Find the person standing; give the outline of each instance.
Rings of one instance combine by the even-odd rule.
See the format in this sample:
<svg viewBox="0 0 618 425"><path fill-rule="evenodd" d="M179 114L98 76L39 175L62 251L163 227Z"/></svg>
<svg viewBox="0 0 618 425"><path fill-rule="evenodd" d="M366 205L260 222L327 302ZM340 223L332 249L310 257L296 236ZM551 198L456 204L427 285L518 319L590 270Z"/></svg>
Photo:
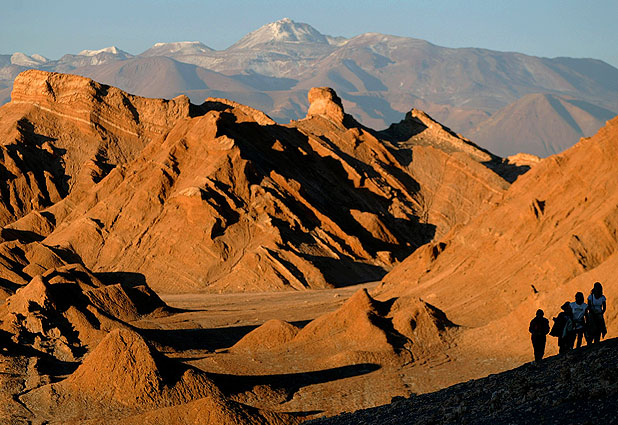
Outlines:
<svg viewBox="0 0 618 425"><path fill-rule="evenodd" d="M559 353L563 353L569 350L573 347L574 337L572 314L571 303L568 301L561 306L562 312L559 313L557 317L553 319L554 323L550 335L558 337Z"/></svg>
<svg viewBox="0 0 618 425"><path fill-rule="evenodd" d="M585 329L585 318L586 312L588 305L584 301L584 296L582 292L577 292L575 295L575 302L570 303L572 311L573 319L573 330L574 330L577 343L576 344L576 348L580 348L582 344L582 340L584 335Z"/></svg>
<svg viewBox="0 0 618 425"><path fill-rule="evenodd" d="M589 336L588 343L593 344L591 343L599 342L601 338L605 336L607 332L604 316L606 309L606 298L603 294L603 288L600 282L595 282L591 293L588 297L588 316L589 320L588 327L588 334Z"/></svg>
<svg viewBox="0 0 618 425"><path fill-rule="evenodd" d="M538 364L543 359L546 343L546 336L549 332L549 321L544 316L543 310L537 310L535 318L530 322L529 329L531 336L535 359L534 364Z"/></svg>

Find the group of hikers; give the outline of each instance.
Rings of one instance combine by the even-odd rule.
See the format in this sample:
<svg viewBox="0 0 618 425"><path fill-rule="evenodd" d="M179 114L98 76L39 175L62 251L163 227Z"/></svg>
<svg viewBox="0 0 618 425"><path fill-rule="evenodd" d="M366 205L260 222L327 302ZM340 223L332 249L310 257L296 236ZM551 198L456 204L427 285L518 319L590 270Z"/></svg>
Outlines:
<svg viewBox="0 0 618 425"><path fill-rule="evenodd" d="M558 338L559 353L563 353L573 348L577 340L576 347L581 347L584 336L588 345L597 342L606 335L607 331L604 318L604 314L606 310L606 298L603 294L603 288L600 282L595 282L586 304L584 300L584 295L581 291L576 293L574 302L565 302L561 307L561 312L553 319L554 323L550 331L549 321L544 316L543 310L539 309L530 323L529 329L533 346L535 359L534 364L538 364L544 356L547 334Z"/></svg>

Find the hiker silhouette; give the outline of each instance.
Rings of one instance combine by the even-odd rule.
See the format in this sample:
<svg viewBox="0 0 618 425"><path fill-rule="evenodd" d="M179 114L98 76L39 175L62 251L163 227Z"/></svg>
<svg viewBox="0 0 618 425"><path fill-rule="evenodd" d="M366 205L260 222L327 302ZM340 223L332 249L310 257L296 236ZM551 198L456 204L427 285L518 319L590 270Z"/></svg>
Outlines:
<svg viewBox="0 0 618 425"><path fill-rule="evenodd" d="M577 348L581 347L584 334L586 330L586 325L585 318L588 306L584 301L584 296L582 292L577 292L575 295L575 302L570 303L572 311L573 319L573 326L577 342L576 347ZM575 343L575 338L573 340Z"/></svg>
<svg viewBox="0 0 618 425"><path fill-rule="evenodd" d="M587 299L588 303L587 343L590 344L601 341L599 340L606 335L607 331L604 316L606 309L606 298L603 294L603 288L601 282L595 282L590 294Z"/></svg>
<svg viewBox="0 0 618 425"><path fill-rule="evenodd" d="M557 317L553 318L554 323L549 334L558 338L559 353L563 353L573 348L575 333L573 326L573 317L571 305L569 301L566 301L561 307L562 310Z"/></svg>
<svg viewBox="0 0 618 425"><path fill-rule="evenodd" d="M544 316L543 310L537 310L535 318L532 319L529 326L529 331L531 334L531 339L533 347L535 359L535 364L538 364L542 359L544 355L546 343L546 336L549 332L549 321Z"/></svg>

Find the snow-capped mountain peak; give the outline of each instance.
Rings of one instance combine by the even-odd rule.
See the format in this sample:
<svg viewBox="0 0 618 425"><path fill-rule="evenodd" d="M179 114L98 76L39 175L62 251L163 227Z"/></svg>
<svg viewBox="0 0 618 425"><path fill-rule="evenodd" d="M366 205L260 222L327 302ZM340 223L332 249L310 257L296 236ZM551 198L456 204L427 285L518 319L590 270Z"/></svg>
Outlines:
<svg viewBox="0 0 618 425"><path fill-rule="evenodd" d="M83 56L95 56L102 53L106 53L119 56L131 56L130 54L124 51L119 49L115 46L111 46L98 50L82 50L82 51L78 53L78 55Z"/></svg>
<svg viewBox="0 0 618 425"><path fill-rule="evenodd" d="M141 56L151 56L182 55L196 55L213 52L214 50L199 41L184 41L180 42L171 42L167 43L161 42L155 43L151 48L139 55Z"/></svg>
<svg viewBox="0 0 618 425"><path fill-rule="evenodd" d="M321 33L309 24L295 22L289 18L285 18L274 22L270 23L248 34L232 46L231 49L241 49L252 48L264 44L274 42L309 43L326 44L331 44L332 38Z"/></svg>
<svg viewBox="0 0 618 425"><path fill-rule="evenodd" d="M11 64L15 65L26 66L30 67L31 66L35 66L40 65L47 62L47 58L40 55L36 54L29 56L21 52L15 52L10 59Z"/></svg>

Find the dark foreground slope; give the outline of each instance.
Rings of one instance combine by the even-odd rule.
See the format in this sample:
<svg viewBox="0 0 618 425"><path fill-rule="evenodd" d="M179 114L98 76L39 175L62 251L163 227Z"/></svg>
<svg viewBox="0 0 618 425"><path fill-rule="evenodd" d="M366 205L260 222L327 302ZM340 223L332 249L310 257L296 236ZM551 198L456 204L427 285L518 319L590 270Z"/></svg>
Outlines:
<svg viewBox="0 0 618 425"><path fill-rule="evenodd" d="M582 423L609 424L618 423L616 413L618 406L618 339L612 339L592 347L586 347L546 359L540 366L524 365L514 370L459 384L437 392L394 401L389 405L307 422L313 425L370 424L382 425L467 423L480 424L565 424Z"/></svg>

